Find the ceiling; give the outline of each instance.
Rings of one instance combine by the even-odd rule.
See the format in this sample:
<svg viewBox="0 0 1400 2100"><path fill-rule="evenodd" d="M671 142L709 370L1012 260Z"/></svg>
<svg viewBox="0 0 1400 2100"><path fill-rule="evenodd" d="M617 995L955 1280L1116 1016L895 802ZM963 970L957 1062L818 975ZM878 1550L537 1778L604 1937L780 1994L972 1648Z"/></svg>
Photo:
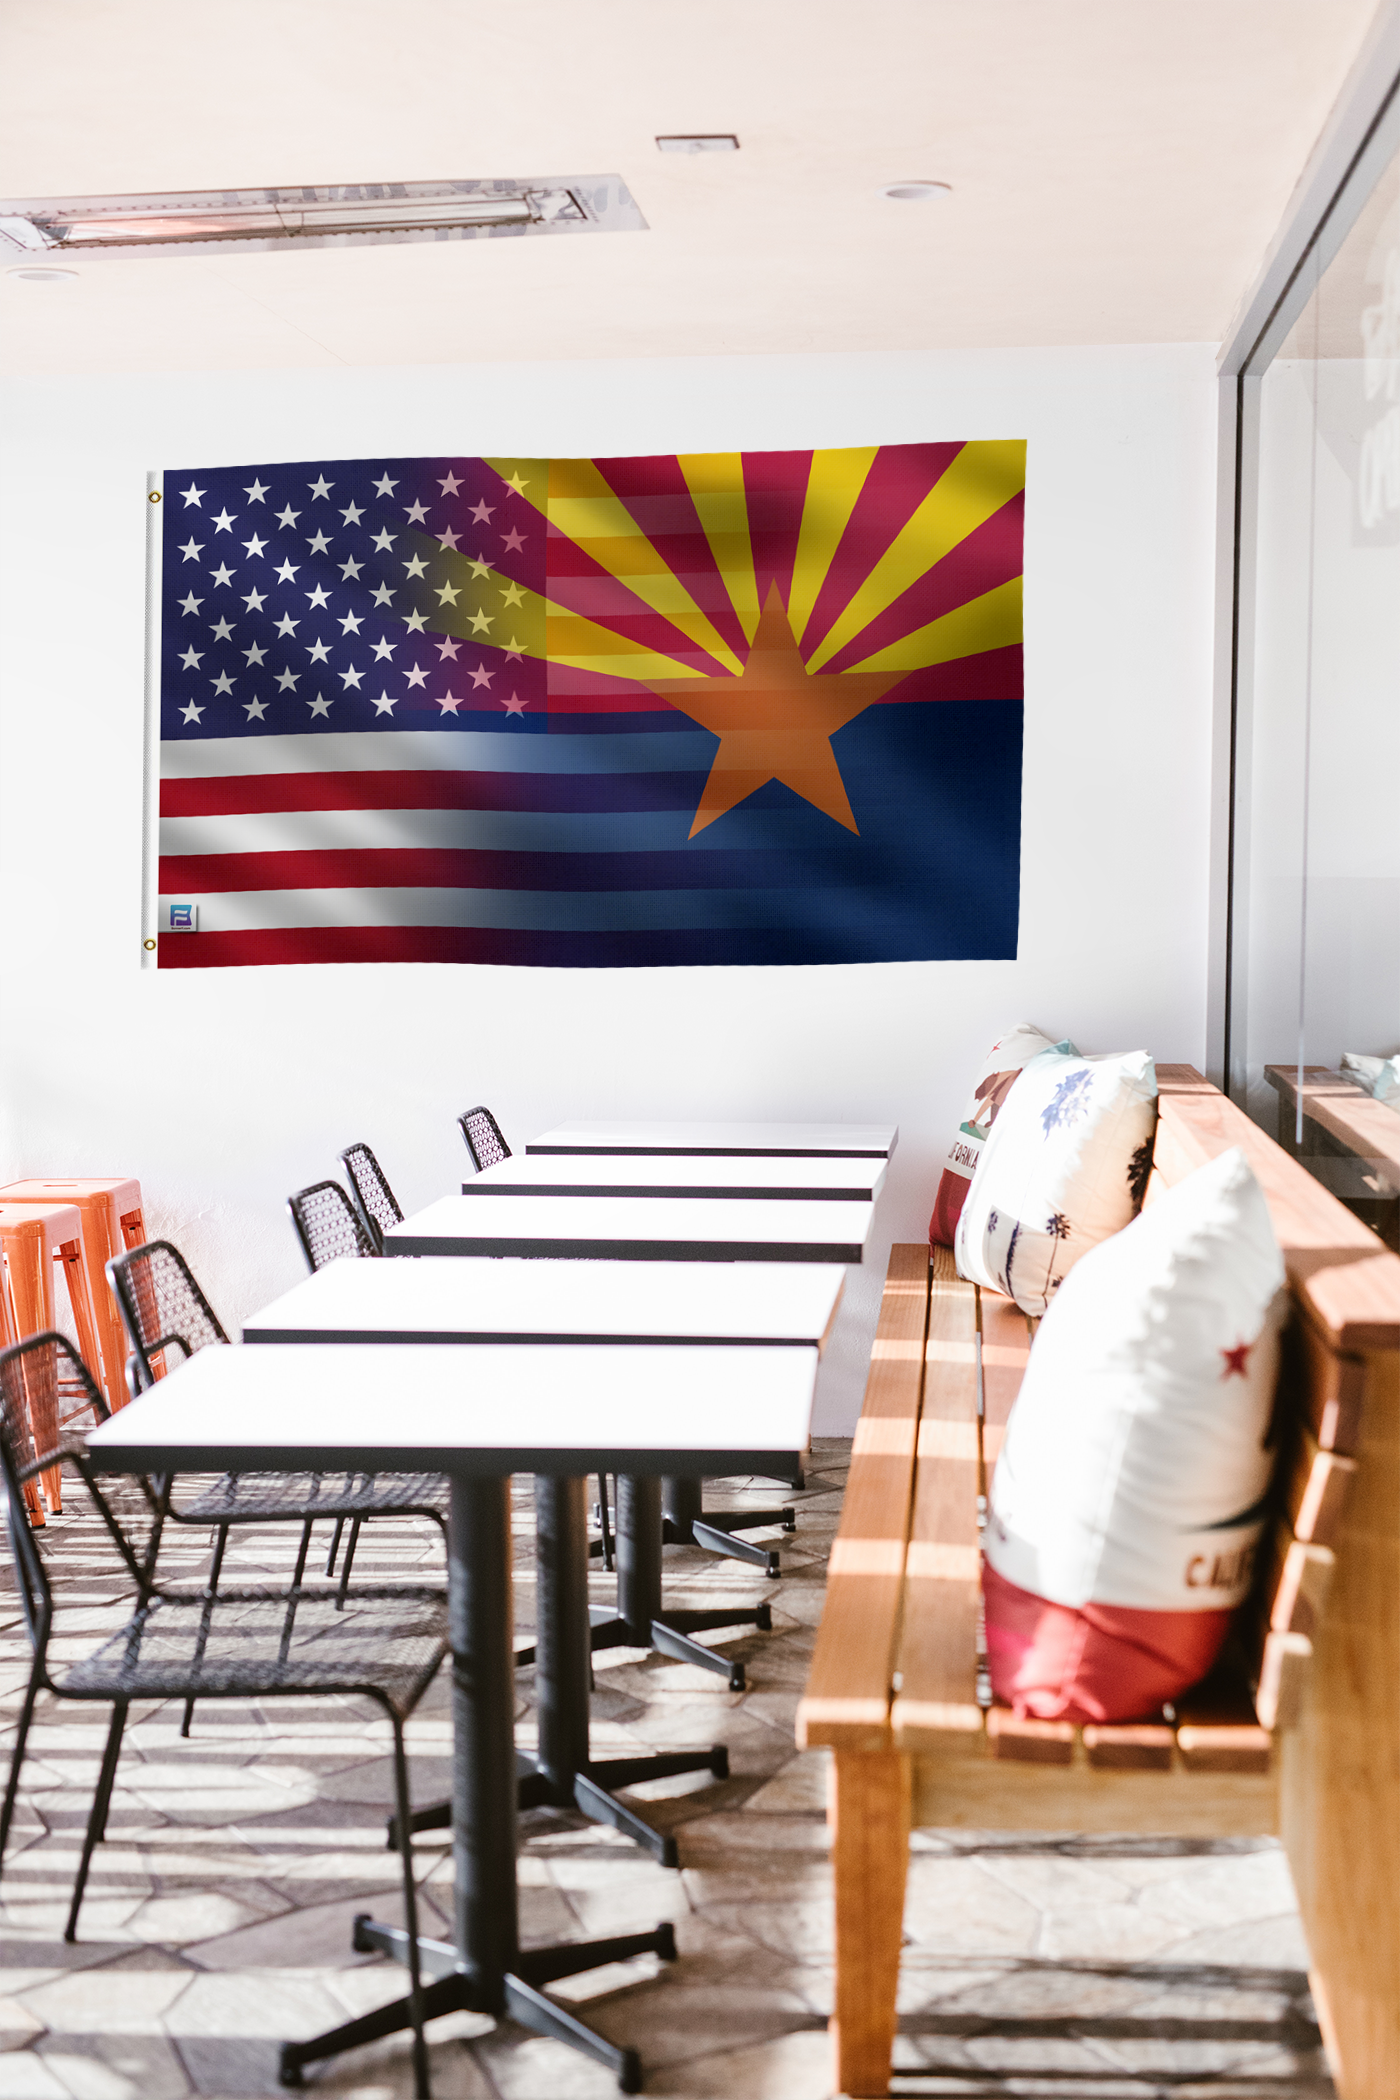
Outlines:
<svg viewBox="0 0 1400 2100"><path fill-rule="evenodd" d="M43 287L0 276L0 371L22 374L595 357L1217 340L1255 270L1376 9L1376 0L1182 0L1165 7L1096 0L625 0L233 0L0 0L6 83L0 198L435 178L621 173L650 224L643 233L271 254L84 260L76 284ZM735 131L739 154L660 155L656 134ZM947 181L953 193L935 203L890 203L878 186L910 176Z"/></svg>

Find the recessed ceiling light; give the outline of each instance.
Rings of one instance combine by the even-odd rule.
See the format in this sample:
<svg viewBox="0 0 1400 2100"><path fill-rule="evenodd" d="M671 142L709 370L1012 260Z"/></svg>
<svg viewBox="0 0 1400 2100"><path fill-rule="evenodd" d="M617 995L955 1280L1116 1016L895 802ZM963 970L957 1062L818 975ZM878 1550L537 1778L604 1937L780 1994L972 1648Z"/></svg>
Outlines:
<svg viewBox="0 0 1400 2100"><path fill-rule="evenodd" d="M198 193L11 201L0 203L0 259L27 252L34 257L65 251L101 256L142 250L164 253L200 253L211 243L266 250L296 246L343 245L645 229L646 223L619 175L594 175L572 178L385 183Z"/></svg>
<svg viewBox="0 0 1400 2100"><path fill-rule="evenodd" d="M897 201L930 201L951 195L951 185L945 182L919 179L892 183L882 187L879 194L886 198Z"/></svg>
<svg viewBox="0 0 1400 2100"><path fill-rule="evenodd" d="M716 152L735 152L739 150L739 142L735 134L708 134L704 135L657 135L655 143L661 152L689 154Z"/></svg>
<svg viewBox="0 0 1400 2100"><path fill-rule="evenodd" d="M5 276L27 282L42 283L52 283L77 281L79 273L73 270L33 266L8 269Z"/></svg>

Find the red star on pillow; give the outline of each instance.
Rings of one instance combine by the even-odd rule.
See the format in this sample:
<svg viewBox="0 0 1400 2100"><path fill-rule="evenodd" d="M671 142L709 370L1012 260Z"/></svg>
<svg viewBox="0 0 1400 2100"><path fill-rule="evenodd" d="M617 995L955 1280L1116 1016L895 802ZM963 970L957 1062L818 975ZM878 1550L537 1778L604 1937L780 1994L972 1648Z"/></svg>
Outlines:
<svg viewBox="0 0 1400 2100"><path fill-rule="evenodd" d="M1246 1376L1246 1366L1252 1344L1242 1343L1232 1347L1220 1350L1225 1366L1222 1376L1225 1379L1237 1375L1242 1378Z"/></svg>

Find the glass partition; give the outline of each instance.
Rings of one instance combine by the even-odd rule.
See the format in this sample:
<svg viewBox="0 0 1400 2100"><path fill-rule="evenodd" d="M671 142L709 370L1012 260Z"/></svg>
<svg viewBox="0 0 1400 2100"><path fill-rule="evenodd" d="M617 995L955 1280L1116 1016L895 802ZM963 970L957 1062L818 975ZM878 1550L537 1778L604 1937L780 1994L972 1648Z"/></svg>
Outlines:
<svg viewBox="0 0 1400 2100"><path fill-rule="evenodd" d="M1392 162L1329 263L1295 288L1306 303L1257 386L1254 546L1243 545L1241 671L1237 708L1235 873L1230 1066L1234 1096L1393 1247L1400 1241L1400 1059L1400 958L1400 318L1400 166Z"/></svg>

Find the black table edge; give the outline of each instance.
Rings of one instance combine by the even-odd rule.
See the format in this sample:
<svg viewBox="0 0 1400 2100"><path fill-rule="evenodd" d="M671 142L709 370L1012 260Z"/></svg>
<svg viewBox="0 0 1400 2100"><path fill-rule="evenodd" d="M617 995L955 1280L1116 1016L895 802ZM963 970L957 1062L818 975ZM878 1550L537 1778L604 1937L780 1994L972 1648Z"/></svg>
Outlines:
<svg viewBox="0 0 1400 2100"><path fill-rule="evenodd" d="M500 1237L476 1233L450 1236L406 1235L396 1229L384 1235L384 1255L589 1260L685 1261L857 1264L863 1260L863 1244L788 1243L781 1245L735 1241L559 1239Z"/></svg>
<svg viewBox="0 0 1400 2100"><path fill-rule="evenodd" d="M796 1474L806 1448L767 1449L714 1447L705 1450L596 1446L542 1449L536 1446L451 1448L429 1445L336 1444L330 1438L304 1446L215 1443L181 1445L177 1453L168 1442L88 1447L93 1468L104 1473L351 1471L442 1473L477 1481L529 1473L570 1479L602 1471L638 1477L729 1477L753 1474L782 1479Z"/></svg>
<svg viewBox="0 0 1400 2100"><path fill-rule="evenodd" d="M301 1344L485 1346L489 1345L677 1348L708 1347L731 1349L738 1347L820 1348L820 1339L809 1334L781 1336L638 1334L634 1332L615 1334L519 1331L493 1332L474 1330L369 1330L362 1328L244 1326L242 1337L244 1344Z"/></svg>
<svg viewBox="0 0 1400 2100"><path fill-rule="evenodd" d="M874 1189L781 1187L698 1187L682 1184L672 1186L615 1184L514 1184L508 1181L492 1182L484 1176L462 1182L461 1195L476 1197L529 1197L757 1201L809 1201L871 1203L877 1199Z"/></svg>

